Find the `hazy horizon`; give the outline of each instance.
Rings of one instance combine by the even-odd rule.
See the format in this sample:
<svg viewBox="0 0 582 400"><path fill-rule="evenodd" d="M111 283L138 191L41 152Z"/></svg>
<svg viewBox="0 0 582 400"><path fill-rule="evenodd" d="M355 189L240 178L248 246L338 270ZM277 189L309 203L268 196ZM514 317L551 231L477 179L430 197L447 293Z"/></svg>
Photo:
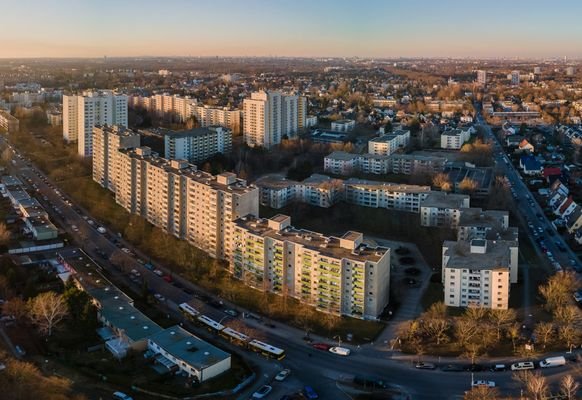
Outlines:
<svg viewBox="0 0 582 400"><path fill-rule="evenodd" d="M292 3L261 0L216 0L212 2L171 0L161 3L150 0L57 1L25 0L18 2L0 1L4 16L4 42L0 49L0 58L97 58L104 57L347 57L378 58L454 58L499 59L582 58L582 26L577 19L582 13L582 4L571 0L559 0L550 4L537 0L518 0L503 4L449 0L435 2L426 0L392 1L371 0L363 2L321 0L317 1L297 0Z"/></svg>

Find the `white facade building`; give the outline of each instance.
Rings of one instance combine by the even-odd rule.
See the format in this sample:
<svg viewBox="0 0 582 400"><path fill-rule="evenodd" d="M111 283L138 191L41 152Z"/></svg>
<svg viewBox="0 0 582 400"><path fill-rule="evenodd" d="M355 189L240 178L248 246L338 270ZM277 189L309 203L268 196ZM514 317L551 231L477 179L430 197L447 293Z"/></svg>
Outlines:
<svg viewBox="0 0 582 400"><path fill-rule="evenodd" d="M205 128L197 128L187 131L169 131L164 134L164 140L165 158L170 159L186 160L191 163L195 164L203 161L219 153L226 154L230 152L232 144L232 135L230 130L217 126Z"/></svg>
<svg viewBox="0 0 582 400"><path fill-rule="evenodd" d="M368 143L368 153L379 155L390 155L400 149L405 148L410 144L410 131L406 130L396 130L392 132L372 139Z"/></svg>
<svg viewBox="0 0 582 400"><path fill-rule="evenodd" d="M332 121L331 124L331 129L332 131L341 132L348 132L352 131L355 127L355 120L344 119L342 120Z"/></svg>
<svg viewBox="0 0 582 400"><path fill-rule="evenodd" d="M464 129L458 128L443 132L441 135L441 149L451 149L458 150L462 147L464 143L470 140L471 134L471 129Z"/></svg>

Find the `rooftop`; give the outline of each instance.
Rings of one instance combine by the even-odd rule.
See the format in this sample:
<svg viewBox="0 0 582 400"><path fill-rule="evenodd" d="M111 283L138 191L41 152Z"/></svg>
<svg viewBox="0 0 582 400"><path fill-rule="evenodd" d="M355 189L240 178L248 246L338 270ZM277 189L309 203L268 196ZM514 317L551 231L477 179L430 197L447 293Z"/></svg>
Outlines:
<svg viewBox="0 0 582 400"><path fill-rule="evenodd" d="M361 155L340 151L335 151L325 157L327 158L344 161L348 161L353 160L359 157Z"/></svg>
<svg viewBox="0 0 582 400"><path fill-rule="evenodd" d="M470 196L468 195L457 194L444 192L432 191L427 195L425 199L421 201L421 207L446 208L454 208L459 209L463 207L470 200Z"/></svg>
<svg viewBox="0 0 582 400"><path fill-rule="evenodd" d="M165 136L173 138L190 137L196 137L216 134L216 129L211 129L207 127L199 127L201 128L196 128L189 130L176 131L170 130L161 130L161 133Z"/></svg>
<svg viewBox="0 0 582 400"><path fill-rule="evenodd" d="M340 246L340 239L349 240L358 238L360 234L356 232L349 231L340 238L330 236L326 236L320 233L295 228L290 225L281 230L276 230L269 227L268 220L254 217L255 216L246 216L236 221L237 225L247 230L253 234L264 237L270 237L277 240L293 242L301 245L308 249L319 252L323 255L338 259L349 259L362 262L368 261L373 262L378 262L390 250L382 247L373 248L362 244L353 249ZM283 218L280 214L277 218Z"/></svg>
<svg viewBox="0 0 582 400"><path fill-rule="evenodd" d="M181 360L199 370L206 368L226 359L230 358L230 354L225 352L176 325L161 331L151 336L149 340L155 343L177 359Z"/></svg>
<svg viewBox="0 0 582 400"><path fill-rule="evenodd" d="M505 269L510 266L511 258L510 249L517 246L517 241L489 240L479 239L471 242L461 241L445 241L442 246L446 249L442 255L450 257L446 265L447 268L480 270L487 269ZM471 248L476 246L480 247L486 246L485 252L471 252Z"/></svg>
<svg viewBox="0 0 582 400"><path fill-rule="evenodd" d="M431 188L428 186L410 185L387 182L374 181L362 179L355 178L351 178L343 182L346 186L367 187L373 189L394 191L395 192L418 193L427 193L431 192Z"/></svg>

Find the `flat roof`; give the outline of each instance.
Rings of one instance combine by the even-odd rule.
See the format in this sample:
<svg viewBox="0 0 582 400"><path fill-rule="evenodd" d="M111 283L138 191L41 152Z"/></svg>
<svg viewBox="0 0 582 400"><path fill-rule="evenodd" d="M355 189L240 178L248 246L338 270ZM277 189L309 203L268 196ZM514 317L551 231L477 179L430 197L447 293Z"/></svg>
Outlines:
<svg viewBox="0 0 582 400"><path fill-rule="evenodd" d="M166 130L162 129L161 132L165 136L174 138L189 137L193 137L211 135L217 134L217 132L207 127L201 127L197 128L194 128L190 130L176 131L170 130Z"/></svg>
<svg viewBox="0 0 582 400"><path fill-rule="evenodd" d="M351 178L343 182L346 186L350 186L369 187L375 189L387 190L396 192L417 193L427 193L431 192L430 186L408 185L389 182L374 181L362 179L355 178Z"/></svg>
<svg viewBox="0 0 582 400"><path fill-rule="evenodd" d="M470 196L468 195L459 194L443 192L435 191L431 191L421 202L420 207L447 208L460 208L464 207L465 201L470 200Z"/></svg>
<svg viewBox="0 0 582 400"><path fill-rule="evenodd" d="M162 348L168 353L198 370L202 370L217 363L230 358L230 354L216 347L185 330L179 326L175 325L152 335L148 339Z"/></svg>
<svg viewBox="0 0 582 400"><path fill-rule="evenodd" d="M447 268L479 270L486 269L505 269L510 267L511 257L510 249L518 245L516 241L494 240L477 239L479 240L473 240L473 245L486 244L486 253L471 253L470 249L471 243L464 241L445 241L442 246L446 249L443 255L450 257L445 267Z"/></svg>
<svg viewBox="0 0 582 400"><path fill-rule="evenodd" d="M290 180L286 178L284 174L268 174L257 179L254 183L257 187L263 188L278 189L282 189L297 185L299 182L294 180Z"/></svg>
<svg viewBox="0 0 582 400"><path fill-rule="evenodd" d="M236 224L253 234L264 237L270 237L274 239L296 243L302 245L308 249L319 252L323 255L338 259L344 258L362 262L368 261L373 262L377 262L390 250L383 247L371 248L362 243L355 251L340 246L340 238L330 236L326 236L320 233L299 229L289 226L281 230L277 230L273 229L268 226L268 219L257 218L250 215L237 220ZM343 239L347 239L358 234L350 231L343 235L349 235Z"/></svg>
<svg viewBox="0 0 582 400"><path fill-rule="evenodd" d="M360 155L352 153L350 153L342 151L335 151L325 157L326 158L327 158L344 161L348 161L353 160L360 156Z"/></svg>

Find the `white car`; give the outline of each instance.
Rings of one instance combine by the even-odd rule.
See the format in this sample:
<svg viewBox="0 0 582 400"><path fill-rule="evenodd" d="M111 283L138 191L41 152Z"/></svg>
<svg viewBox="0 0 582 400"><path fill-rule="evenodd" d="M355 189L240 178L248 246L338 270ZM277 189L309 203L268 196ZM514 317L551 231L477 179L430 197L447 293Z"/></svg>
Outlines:
<svg viewBox="0 0 582 400"><path fill-rule="evenodd" d="M103 227L98 227L97 230L99 233L104 234L106 233L106 229Z"/></svg>
<svg viewBox="0 0 582 400"><path fill-rule="evenodd" d="M472 387L479 387L484 386L492 388L496 386L495 382L493 381L480 380L476 380L472 382Z"/></svg>
<svg viewBox="0 0 582 400"><path fill-rule="evenodd" d="M525 370L534 369L535 367L533 362L518 362L520 363L515 363L511 365L511 369L512 371L519 370Z"/></svg>
<svg viewBox="0 0 582 400"><path fill-rule="evenodd" d="M329 352L339 355L344 356L349 356L351 352L350 349L344 348L345 347L334 346L336 347L331 347L329 350Z"/></svg>
<svg viewBox="0 0 582 400"><path fill-rule="evenodd" d="M165 300L165 297L162 295L158 293L156 293L155 295L154 293L154 298L158 299L157 300L161 302Z"/></svg>
<svg viewBox="0 0 582 400"><path fill-rule="evenodd" d="M291 371L288 369L283 369L276 375L274 379L277 381L283 381L289 376Z"/></svg>
<svg viewBox="0 0 582 400"><path fill-rule="evenodd" d="M119 392L114 392L112 396L114 400L134 400L130 396L122 392L121 392L117 391Z"/></svg>
<svg viewBox="0 0 582 400"><path fill-rule="evenodd" d="M152 272L158 276L161 276L159 277L163 276L163 272L161 271L162 270L156 269Z"/></svg>
<svg viewBox="0 0 582 400"><path fill-rule="evenodd" d="M272 387L268 385L263 385L263 386L253 393L252 398L255 399L262 399L264 398L272 391Z"/></svg>

